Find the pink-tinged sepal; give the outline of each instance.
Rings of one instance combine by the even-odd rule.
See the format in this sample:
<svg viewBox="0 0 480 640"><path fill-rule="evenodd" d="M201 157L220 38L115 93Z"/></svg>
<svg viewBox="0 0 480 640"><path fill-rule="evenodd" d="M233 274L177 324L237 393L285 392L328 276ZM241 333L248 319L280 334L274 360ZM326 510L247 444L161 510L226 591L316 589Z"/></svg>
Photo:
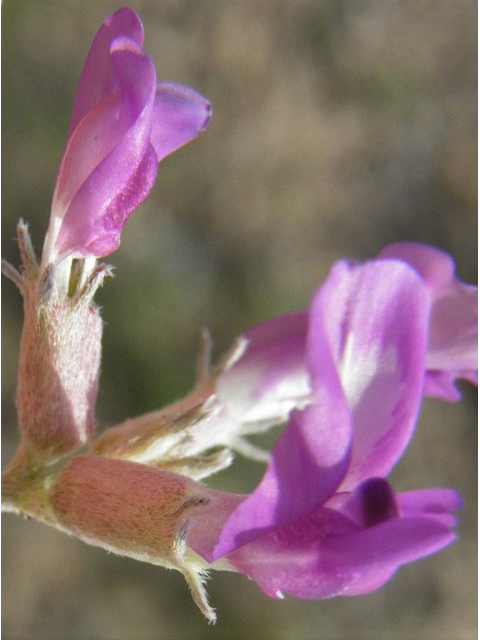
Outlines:
<svg viewBox="0 0 480 640"><path fill-rule="evenodd" d="M97 456L78 456L69 462L58 475L49 493L49 498L55 516L62 527L90 544L104 548L115 553L181 571L186 579L198 607L212 623L216 616L208 603L203 581L208 565L188 550L187 536L197 517L202 524L207 540L211 530L215 531L215 519L205 517L217 503L221 514L230 505L229 495L211 490L183 476L170 473L145 465L122 460ZM232 496L234 503L239 501Z"/></svg>
<svg viewBox="0 0 480 640"><path fill-rule="evenodd" d="M382 259L399 259L412 266L418 273L430 291L432 299L429 340L426 361L424 394L450 401L459 400L461 396L454 383L457 378L465 379L473 384L478 384L478 287L461 282L456 276L454 261L449 255L431 246L414 243L398 243L387 246L378 256Z"/></svg>
<svg viewBox="0 0 480 640"><path fill-rule="evenodd" d="M95 408L98 386L101 348L102 322L98 310L91 302L91 297L106 273L103 265L95 269L90 278L82 287L82 294L60 299L50 290L47 281L25 280L23 289L25 317L21 342L16 403L18 412L19 427L24 443L37 459L45 463L49 463L74 451L86 443L94 432L95 424Z"/></svg>

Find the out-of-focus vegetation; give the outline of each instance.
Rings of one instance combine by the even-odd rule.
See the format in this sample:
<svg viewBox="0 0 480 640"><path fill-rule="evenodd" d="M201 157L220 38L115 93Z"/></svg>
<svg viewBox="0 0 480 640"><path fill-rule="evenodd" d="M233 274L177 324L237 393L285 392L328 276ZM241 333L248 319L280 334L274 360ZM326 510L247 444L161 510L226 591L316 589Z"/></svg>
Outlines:
<svg viewBox="0 0 480 640"><path fill-rule="evenodd" d="M454 254L462 279L476 280L476 3L472 0L303 0L233 1L131 0L145 23L147 50L155 61L158 77L190 84L213 101L214 117L205 135L161 163L155 190L127 224L119 251L110 257L116 275L97 296L106 323L98 415L99 429L157 407L187 392L192 383L200 327L212 330L216 357L249 325L275 314L303 308L335 259L374 256L388 241L415 240L434 244ZM4 517L3 620L5 638L16 640L76 640L220 638L388 640L407 637L458 640L475 638L476 532L476 427L473 392L465 387L464 402L456 407L427 400L410 450L393 474L398 490L438 485L460 488L465 499L457 543L439 555L403 569L385 589L366 597L319 602L271 601L242 575L214 574L209 589L220 622L210 629L194 606L180 574L110 556L35 523ZM48 223L50 200L76 86L92 37L105 16L120 6L107 0L5 0L3 8L3 256L18 265L14 233L20 216L29 221L38 252ZM21 300L13 285L3 283L3 435L5 463L17 443L14 399L18 344L21 327ZM239 491L250 489L263 471L257 464L241 461L214 479L216 486Z"/></svg>

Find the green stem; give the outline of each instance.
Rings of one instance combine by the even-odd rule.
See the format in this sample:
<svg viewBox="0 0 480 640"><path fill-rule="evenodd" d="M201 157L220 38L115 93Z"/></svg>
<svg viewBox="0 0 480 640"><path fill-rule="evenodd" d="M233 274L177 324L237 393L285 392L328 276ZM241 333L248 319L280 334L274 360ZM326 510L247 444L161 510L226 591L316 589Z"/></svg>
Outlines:
<svg viewBox="0 0 480 640"><path fill-rule="evenodd" d="M2 500L2 510L10 511L30 517L57 528L59 527L48 498L48 490L52 476L46 473L43 466L25 444L21 443L10 463L2 474L2 486L1 490Z"/></svg>

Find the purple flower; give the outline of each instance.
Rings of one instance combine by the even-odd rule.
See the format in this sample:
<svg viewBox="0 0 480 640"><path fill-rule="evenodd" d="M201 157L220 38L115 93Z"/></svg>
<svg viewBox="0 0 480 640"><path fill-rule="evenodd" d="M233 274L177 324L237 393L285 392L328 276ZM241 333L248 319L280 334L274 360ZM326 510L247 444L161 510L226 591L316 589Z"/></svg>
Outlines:
<svg viewBox="0 0 480 640"><path fill-rule="evenodd" d="M400 566L440 550L455 539L453 512L461 506L456 491L437 487L395 494L386 477L406 448L414 429L434 351L444 354L437 360L449 371L461 370L449 342L473 349L473 342L462 337L462 326L452 305L437 304L452 290L454 298L462 287L448 273L447 286L436 286L435 270L445 262L433 248L414 246L411 255L423 257L423 265L399 257L400 248L364 264L339 261L313 297L308 311L272 319L250 330L237 342L226 360L191 396L165 409L124 423L100 438L93 450L103 455L76 457L58 475L48 495L58 523L88 542L128 556L176 568L184 573L200 608L211 621L214 617L202 585L203 572L209 568L241 571L256 582L270 597L282 597L285 592L304 599L322 599L338 595L351 596L370 592L388 581ZM248 497L210 489L195 481L225 466L213 448L236 447L245 435L286 420L287 424L270 455L264 477ZM453 328L435 339L437 325Z"/></svg>
<svg viewBox="0 0 480 640"><path fill-rule="evenodd" d="M286 420L291 410L300 407L309 401L312 383L308 349L308 335L312 322L312 311L291 314L266 321L250 329L241 338L244 348L240 356L217 380L217 393L224 409L222 420L236 426L230 428L249 434L263 424L268 426ZM446 254L430 246L413 243L403 243L387 246L378 257L382 260L388 260L394 270L400 264L412 266L426 286L429 305L425 327L428 337L424 363L424 394L436 396L446 400L456 400L460 396L454 385L455 378L460 377L475 383L477 378L477 304L478 298L477 287L462 283L455 278L453 260ZM355 384L358 364L350 363L350 384ZM339 315L333 305L330 323ZM365 311L367 318L369 314L368 307Z"/></svg>
<svg viewBox="0 0 480 640"><path fill-rule="evenodd" d="M211 116L211 105L193 90L179 84L157 81L153 62L143 50L143 27L135 12L125 8L107 17L95 37L84 67L73 109L64 152L60 165L53 199L50 225L45 244L44 263L53 262L63 255L103 257L118 248L121 230L129 214L146 198L154 183L159 161L194 138L206 128Z"/></svg>
<svg viewBox="0 0 480 640"><path fill-rule="evenodd" d="M384 478L402 455L414 429L422 395L432 302L429 289L413 268L399 260L382 259L360 265L344 262L337 263L322 287L315 293L308 313L270 321L274 336L270 341L264 325L253 330L255 353L249 355L254 384L247 385L249 396L261 415L262 400L286 396L294 404L300 396L306 407L294 410L270 457L264 477L254 491L239 504L236 496L229 509L226 500L213 505L192 523L187 543L200 555L212 563L221 559L255 580L272 598L286 592L301 598L318 598L365 593L379 587L403 564L435 552L454 540L452 511L461 505L456 493L443 488L395 494ZM223 398L234 383L219 381ZM305 384L295 385L305 373L310 391L305 397ZM247 382L247 372L240 367L240 373Z"/></svg>

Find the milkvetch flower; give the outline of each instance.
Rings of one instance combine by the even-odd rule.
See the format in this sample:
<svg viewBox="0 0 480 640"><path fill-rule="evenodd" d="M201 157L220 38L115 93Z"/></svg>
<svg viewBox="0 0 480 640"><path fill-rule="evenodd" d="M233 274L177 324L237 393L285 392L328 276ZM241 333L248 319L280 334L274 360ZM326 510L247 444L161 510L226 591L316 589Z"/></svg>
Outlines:
<svg viewBox="0 0 480 640"><path fill-rule="evenodd" d="M285 421L290 411L308 402L312 386L311 373L308 366L307 343L309 319L308 312L304 311L267 320L246 331L240 339L244 345L243 351L234 363L219 376L216 385L216 392L223 409L223 419L232 424L232 431L250 433L261 427ZM424 395L433 395L445 400L456 400L460 396L454 385L455 378L464 378L473 383L477 381L478 335L478 288L464 283L455 278L453 258L433 247L415 243L401 243L387 246L379 255L378 260L392 260L408 265L415 270L428 289L430 302L426 327L428 335L424 367ZM350 361L351 372L356 371L358 364Z"/></svg>
<svg viewBox="0 0 480 640"><path fill-rule="evenodd" d="M94 39L81 76L54 191L50 220L40 266L33 252L26 225L19 223L18 237L23 266L22 274L9 266L7 272L19 287L24 298L25 319L20 354L17 399L19 424L24 446L45 464L73 451L88 441L95 428L94 409L97 395L101 345L102 322L92 297L110 271L106 264L97 264L96 259L116 250L126 218L147 196L155 180L158 162L202 132L208 124L211 113L210 103L192 89L173 82L157 82L153 62L143 49L143 27L135 12L126 7L107 17Z"/></svg>
<svg viewBox="0 0 480 640"><path fill-rule="evenodd" d="M50 223L44 250L43 263L55 262L61 256L105 256L114 251L119 244L121 231L128 216L148 195L155 180L158 162L194 138L206 128L211 116L210 103L192 89L176 83L157 81L153 62L143 49L143 27L135 13L127 7L107 17L94 39L84 67L73 109L65 148L59 169L53 199Z"/></svg>
<svg viewBox="0 0 480 640"><path fill-rule="evenodd" d="M254 413L257 400L278 420L287 402L288 422L271 453L263 479L248 497L212 490L187 477L165 471L175 467L167 446L168 442L189 475L187 452L199 454L228 441L219 434L223 406L215 416L203 417L196 402L208 404L201 391L163 411L158 440L165 448L161 457L144 464L114 458L127 457L141 439L143 426L152 438L151 420L131 421L113 430L113 440L99 438L105 448L94 449L104 455L80 457L69 463L57 478L49 496L60 524L88 542L134 557L183 570L192 588L191 574L196 576L196 602L212 620L200 578L205 569L237 570L254 579L265 593L274 598L288 593L301 598L320 599L340 595L355 595L372 591L390 579L400 566L431 554L455 540L453 511L461 506L457 492L440 488L395 493L385 477L401 456L415 428L423 390L432 300L430 290L416 270L401 260L384 258L362 264L338 262L314 296L307 312L269 321L256 328L256 366L269 374L253 378L257 395L251 400ZM213 383L229 373L228 362ZM286 386L289 377L300 383ZM215 392L209 401L219 405ZM166 510L163 503L172 499L172 505ZM181 424L187 419L183 440ZM210 439L201 439L202 428ZM173 485L182 487L179 495Z"/></svg>
<svg viewBox="0 0 480 640"><path fill-rule="evenodd" d="M402 565L439 550L454 539L451 511L461 506L457 493L443 488L394 494L385 477L403 453L415 426L422 394L431 300L428 288L412 268L398 260L379 260L361 265L339 262L313 298L309 311L306 341L306 361L312 392L311 402L302 410L293 410L286 428L275 445L264 476L257 488L226 516L224 505L215 518L215 508L206 509L204 522L194 518L187 542L197 553L213 563L221 558L253 579L273 598L285 592L305 599L365 593L381 586ZM207 520L211 530L205 535Z"/></svg>

